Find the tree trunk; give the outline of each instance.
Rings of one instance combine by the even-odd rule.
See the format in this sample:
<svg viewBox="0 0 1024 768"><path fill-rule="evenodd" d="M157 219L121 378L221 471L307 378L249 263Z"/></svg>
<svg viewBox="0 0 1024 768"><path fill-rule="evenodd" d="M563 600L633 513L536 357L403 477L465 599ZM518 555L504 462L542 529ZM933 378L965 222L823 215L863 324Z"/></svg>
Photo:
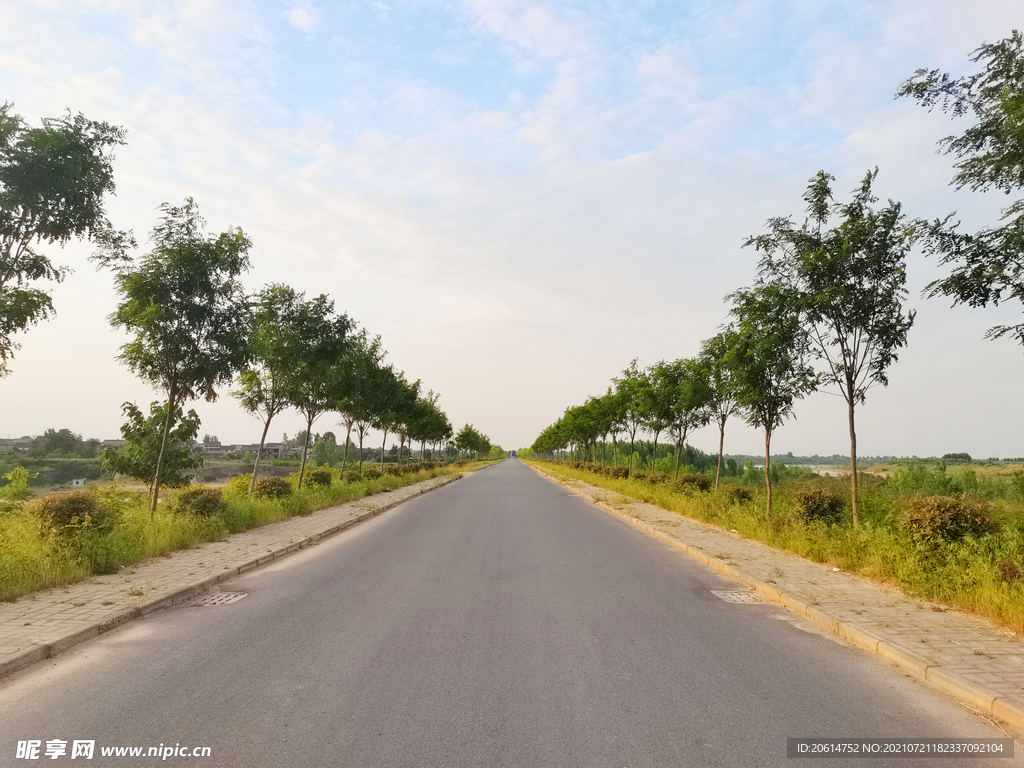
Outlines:
<svg viewBox="0 0 1024 768"><path fill-rule="evenodd" d="M361 478L362 469L363 457L363 451L364 433L361 428L359 431L359 455L358 472Z"/></svg>
<svg viewBox="0 0 1024 768"><path fill-rule="evenodd" d="M255 461L248 493L251 495L253 491L258 468L262 452L272 417L273 416L268 415L262 435L260 444Z"/></svg>
<svg viewBox="0 0 1024 768"><path fill-rule="evenodd" d="M298 484L299 489L303 488L304 471L307 460L308 448L312 424L315 418L316 417L307 417L307 427L304 444Z"/></svg>
<svg viewBox="0 0 1024 768"><path fill-rule="evenodd" d="M343 457L343 464L340 472L344 472L347 462L347 456L349 448L350 438L352 428L352 424L349 422L347 429L346 439L344 452Z"/></svg>
<svg viewBox="0 0 1024 768"><path fill-rule="evenodd" d="M855 431L854 404L852 397L849 402L849 426L851 445L851 475L852 507L853 523L855 528L859 527L858 508L858 491L856 433Z"/></svg>
<svg viewBox="0 0 1024 768"><path fill-rule="evenodd" d="M659 432L654 432L654 441L653 450L651 471L648 477L652 477L655 472L657 457L657 447Z"/></svg>
<svg viewBox="0 0 1024 768"><path fill-rule="evenodd" d="M158 456L151 497L151 519L154 517L158 501L160 486L160 480L167 441L177 393L177 388L176 383L172 383L169 389L169 396L165 421L160 450Z"/></svg>
<svg viewBox="0 0 1024 768"><path fill-rule="evenodd" d="M765 472L767 495L767 510L770 514L772 502L772 491L770 477L770 447L771 431L766 431L765 440L766 461L765 468Z"/></svg>
<svg viewBox="0 0 1024 768"><path fill-rule="evenodd" d="M633 455L633 451L635 432L630 435L630 452L628 462L628 472L630 476L631 474L632 461Z"/></svg>
<svg viewBox="0 0 1024 768"><path fill-rule="evenodd" d="M675 478L677 481L679 472L681 455L682 450L685 444L685 439L688 431L685 427L681 432L680 439L677 450L677 458L675 472Z"/></svg>
<svg viewBox="0 0 1024 768"><path fill-rule="evenodd" d="M720 432L720 442L716 475L715 490L717 491L719 487L720 475L723 455L724 443L724 428L727 417L725 416L719 416Z"/></svg>
<svg viewBox="0 0 1024 768"><path fill-rule="evenodd" d="M380 466L382 471L383 471L385 455L386 447L386 439L388 432L387 428L383 432L383 436L382 453Z"/></svg>

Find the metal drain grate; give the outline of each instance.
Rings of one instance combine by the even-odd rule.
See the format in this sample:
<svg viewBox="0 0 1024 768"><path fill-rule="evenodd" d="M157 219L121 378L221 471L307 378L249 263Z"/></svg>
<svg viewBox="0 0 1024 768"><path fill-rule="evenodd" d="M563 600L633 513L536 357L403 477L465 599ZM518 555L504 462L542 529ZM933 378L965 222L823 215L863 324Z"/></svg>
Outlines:
<svg viewBox="0 0 1024 768"><path fill-rule="evenodd" d="M198 606L218 606L236 602L247 596L247 593L241 592L223 592L211 595L204 598L197 603Z"/></svg>
<svg viewBox="0 0 1024 768"><path fill-rule="evenodd" d="M759 604L767 602L761 594L751 591L737 591L711 590L711 592L721 599L727 602L741 604Z"/></svg>

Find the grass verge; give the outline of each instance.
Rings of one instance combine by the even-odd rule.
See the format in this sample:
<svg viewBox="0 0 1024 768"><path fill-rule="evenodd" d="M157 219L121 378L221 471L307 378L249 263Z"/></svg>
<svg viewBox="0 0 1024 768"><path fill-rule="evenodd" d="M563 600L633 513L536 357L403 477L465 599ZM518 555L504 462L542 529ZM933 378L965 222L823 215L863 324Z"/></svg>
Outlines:
<svg viewBox="0 0 1024 768"><path fill-rule="evenodd" d="M7 502L0 509L0 601L11 601L36 591L72 583L96 574L110 573L150 557L223 539L228 535L293 516L309 514L331 506L403 487L426 479L475 471L489 462L478 462L459 466L449 465L345 482L334 469L332 485L297 488L293 477L290 494L277 499L251 497L232 488L225 488L222 507L214 516L186 513L178 502L181 491L166 490L155 514L150 516L147 496L114 484L90 486L87 493L118 521L105 529L78 528L56 535L46 531L32 511L32 502Z"/></svg>

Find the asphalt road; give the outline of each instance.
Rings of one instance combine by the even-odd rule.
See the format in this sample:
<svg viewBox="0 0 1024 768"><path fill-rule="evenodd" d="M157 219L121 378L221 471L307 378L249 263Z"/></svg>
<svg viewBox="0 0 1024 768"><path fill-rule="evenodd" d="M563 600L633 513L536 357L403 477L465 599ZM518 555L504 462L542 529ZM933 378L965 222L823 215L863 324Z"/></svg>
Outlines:
<svg viewBox="0 0 1024 768"><path fill-rule="evenodd" d="M222 590L247 592L246 599L217 607L180 607L156 613L25 671L0 686L0 765L78 765L68 757L34 762L14 758L17 740L89 739L101 746L209 746L213 757L123 758L96 757L87 765L272 766L795 766L1020 765L1022 759L795 760L786 757L786 737L1001 737L1005 735L954 702L874 659L832 641L776 606L728 604L710 592L738 587L511 460L425 495L313 548L222 585Z"/></svg>

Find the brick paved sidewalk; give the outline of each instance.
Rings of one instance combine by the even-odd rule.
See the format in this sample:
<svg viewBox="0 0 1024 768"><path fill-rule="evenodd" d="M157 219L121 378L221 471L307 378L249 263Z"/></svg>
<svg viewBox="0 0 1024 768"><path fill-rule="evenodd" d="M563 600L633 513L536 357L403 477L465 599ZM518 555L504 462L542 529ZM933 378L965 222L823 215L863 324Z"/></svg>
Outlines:
<svg viewBox="0 0 1024 768"><path fill-rule="evenodd" d="M459 475L431 479L318 511L307 516L292 517L190 549L165 554L128 567L114 575L100 576L78 583L29 595L15 602L0 604L0 678L35 662L64 652L67 648L152 611L195 597L228 578L300 549L418 495L458 479Z"/></svg>
<svg viewBox="0 0 1024 768"><path fill-rule="evenodd" d="M767 599L790 609L851 645L888 660L907 673L926 680L983 713L1000 719L1017 729L1024 729L1024 639L982 620L912 597L893 587L884 586L774 548L713 525L685 517L647 503L632 502L621 495L592 485L548 475L551 479L625 520L762 594Z"/></svg>

